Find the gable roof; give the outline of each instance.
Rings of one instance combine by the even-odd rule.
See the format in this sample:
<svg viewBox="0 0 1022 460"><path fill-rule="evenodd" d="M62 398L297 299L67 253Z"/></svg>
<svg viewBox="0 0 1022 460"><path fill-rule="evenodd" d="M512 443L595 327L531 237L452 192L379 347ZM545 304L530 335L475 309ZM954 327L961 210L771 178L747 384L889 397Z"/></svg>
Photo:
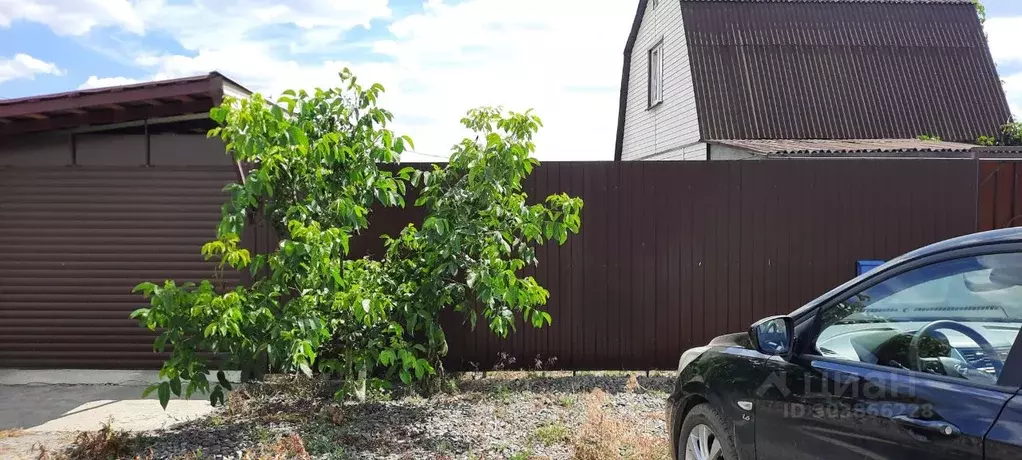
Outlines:
<svg viewBox="0 0 1022 460"><path fill-rule="evenodd" d="M924 133L954 141L974 141L979 135L993 135L1011 115L972 0L680 0L685 27L702 139L856 139L913 138ZM621 93L616 159L620 160L631 53L648 0L641 0L626 47Z"/></svg>

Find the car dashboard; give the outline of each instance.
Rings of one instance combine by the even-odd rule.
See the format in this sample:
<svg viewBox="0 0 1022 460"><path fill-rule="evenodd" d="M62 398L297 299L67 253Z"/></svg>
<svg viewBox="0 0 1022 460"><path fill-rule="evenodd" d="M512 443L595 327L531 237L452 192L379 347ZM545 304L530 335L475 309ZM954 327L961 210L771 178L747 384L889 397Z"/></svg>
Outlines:
<svg viewBox="0 0 1022 460"><path fill-rule="evenodd" d="M886 322L837 325L831 326L826 337L822 337L817 343L817 350L821 355L899 368L914 369L908 358L911 340L916 332L925 326L927 322ZM997 378L997 368L993 359L985 353L977 343L958 331L941 329L932 332L919 341L919 355L925 372L963 377L968 379L988 382ZM963 322L990 342L1003 364L1022 323L986 322Z"/></svg>

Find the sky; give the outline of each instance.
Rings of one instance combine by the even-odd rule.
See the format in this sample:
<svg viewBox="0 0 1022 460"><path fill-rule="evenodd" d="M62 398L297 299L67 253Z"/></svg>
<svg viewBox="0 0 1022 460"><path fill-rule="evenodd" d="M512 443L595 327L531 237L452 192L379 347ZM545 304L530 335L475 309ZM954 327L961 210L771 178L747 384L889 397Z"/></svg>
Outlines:
<svg viewBox="0 0 1022 460"><path fill-rule="evenodd" d="M341 68L350 67L362 82L379 82L388 89L380 104L395 113L392 129L415 139L416 153L404 159L414 161L445 159L451 147L467 134L457 121L468 109L483 105L501 105L510 110L535 109L545 124L536 139L538 157L543 160L609 160L613 158L623 49L638 0L0 0L0 99L203 74L216 69L251 90L274 96L285 89L332 86ZM1017 0L984 0L988 16L986 26L992 52L1014 112L1022 115L1022 4Z"/></svg>

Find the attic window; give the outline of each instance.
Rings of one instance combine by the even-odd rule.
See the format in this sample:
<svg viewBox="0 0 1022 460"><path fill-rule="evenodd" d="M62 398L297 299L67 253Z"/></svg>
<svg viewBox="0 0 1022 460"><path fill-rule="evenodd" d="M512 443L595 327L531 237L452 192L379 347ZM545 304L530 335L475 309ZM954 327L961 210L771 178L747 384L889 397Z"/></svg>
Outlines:
<svg viewBox="0 0 1022 460"><path fill-rule="evenodd" d="M664 66L663 57L663 40L648 50L649 75L648 88L648 106L651 108L663 102L663 70Z"/></svg>

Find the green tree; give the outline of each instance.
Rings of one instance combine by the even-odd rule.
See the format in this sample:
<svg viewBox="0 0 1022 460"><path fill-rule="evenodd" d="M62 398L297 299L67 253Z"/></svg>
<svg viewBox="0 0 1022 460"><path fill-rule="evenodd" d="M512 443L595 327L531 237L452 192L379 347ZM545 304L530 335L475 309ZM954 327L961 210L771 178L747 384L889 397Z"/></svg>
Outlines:
<svg viewBox="0 0 1022 460"><path fill-rule="evenodd" d="M161 382L151 385L165 407L171 393L188 396L207 391L213 404L220 403L230 386L221 371L213 384L205 378L212 365L205 352L216 352L221 368L242 368L251 377L262 367L281 372L330 372L346 382L338 397L361 392L367 384L380 388L398 379L407 384L434 375L448 347L438 320L445 307L463 312L473 326L481 313L496 334L507 335L518 313L537 327L553 320L541 308L548 294L534 279L517 275L525 265L537 263L533 246L553 238L563 244L569 232L579 232L581 200L563 195L550 196L543 204L527 205L521 182L535 166L533 136L541 123L532 113L504 115L499 109L475 109L462 121L480 137L455 146L449 165L426 172L404 169L396 175L378 166L395 162L412 141L385 128L393 115L376 105L383 88L377 83L365 89L346 68L341 74L341 87L312 93L288 91L273 104L257 95L249 99L228 100L210 114L221 125L209 134L223 139L234 158L248 167L243 181L230 185L215 239L201 247L205 258L219 260L215 279L197 283L143 283L135 287L151 304L132 313L145 328L161 331L153 346L158 352L171 345L171 356L160 371ZM411 225L390 241L383 260L348 259L349 238L368 227L372 206L403 206L407 182L420 187L417 203L428 211L421 230ZM277 250L253 256L239 243L247 223L264 217L281 237ZM252 283L229 289L221 282L223 270L251 270Z"/></svg>
<svg viewBox="0 0 1022 460"><path fill-rule="evenodd" d="M552 239L563 245L570 233L579 232L582 200L562 194L551 195L539 204L528 205L522 182L539 162L531 156L535 149L532 137L542 124L531 112L504 114L499 108L480 108L469 112L462 123L477 134L476 140L467 139L455 147L446 167L433 166L432 171L401 170L400 177L409 177L413 186L421 186L415 205L425 207L427 215L420 229L410 224L394 239L387 238L386 265L399 289L395 300L407 331L424 346L425 359L435 366L447 351L447 344L439 324L439 314L449 306L461 313L473 329L481 316L492 332L503 337L513 330L518 315L537 328L552 322L552 316L538 308L546 304L549 293L532 278L519 276L525 266L538 264L534 247Z"/></svg>

